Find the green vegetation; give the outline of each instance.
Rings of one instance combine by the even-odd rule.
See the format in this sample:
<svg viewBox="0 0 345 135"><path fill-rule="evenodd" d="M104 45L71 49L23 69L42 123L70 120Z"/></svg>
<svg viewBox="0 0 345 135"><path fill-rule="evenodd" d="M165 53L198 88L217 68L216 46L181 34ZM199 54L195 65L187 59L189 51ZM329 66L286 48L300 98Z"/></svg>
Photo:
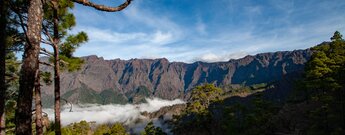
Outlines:
<svg viewBox="0 0 345 135"><path fill-rule="evenodd" d="M15 123L14 125L15 116L16 100L18 95L18 91L19 83L18 85L19 73L19 62L16 58L13 52L9 52L6 56L6 76L5 80L6 84L6 91L5 95L6 99L5 105L6 123L6 134L14 134L14 133Z"/></svg>
<svg viewBox="0 0 345 135"><path fill-rule="evenodd" d="M89 88L84 84L82 84L82 87L74 90L71 90L62 95L63 98L68 99L75 94L79 94L77 97L78 103L86 103L105 104L124 104L128 102L128 101L124 95L120 93L119 93L115 90L110 89L104 90L100 93L98 93L90 88ZM81 91L83 92L80 92Z"/></svg>
<svg viewBox="0 0 345 135"><path fill-rule="evenodd" d="M205 84L201 86L198 86L194 89L192 91L191 97L189 102L187 103L187 107L185 111L180 115L178 116L174 116L173 120L174 126L173 132L176 134L181 134L185 132L194 133L198 134L196 133L204 132L210 134L212 134L211 127L212 129L214 121L213 118L213 113L209 111L216 108L215 107L210 105L215 103L220 102L220 97L222 93L221 89L216 87L212 84Z"/></svg>
<svg viewBox="0 0 345 135"><path fill-rule="evenodd" d="M236 84L226 85L220 86L221 90L222 88L224 92L222 98L224 98L232 96L245 96L259 92L261 92L265 90L270 89L275 87L274 83L258 83L260 84L255 84L247 86L243 84L239 85L240 84Z"/></svg>
<svg viewBox="0 0 345 135"><path fill-rule="evenodd" d="M61 131L63 135L86 135L90 133L91 132L91 128L89 123L85 121L81 121L78 123L73 123L67 126L62 128ZM54 129L53 125L55 124L53 123L52 122L51 126L45 134L46 135L55 135Z"/></svg>
<svg viewBox="0 0 345 135"><path fill-rule="evenodd" d="M196 113L203 112L207 111L207 110L211 103L213 103L219 101L222 93L222 91L221 89L216 87L212 84L205 84L201 86L197 86L194 90L193 88L190 100L190 101L187 106L187 110L191 113Z"/></svg>
<svg viewBox="0 0 345 135"><path fill-rule="evenodd" d="M109 126L104 124L97 126L93 135L128 135L128 133L127 133L125 128L124 127L121 123L117 123L113 124L110 128Z"/></svg>
<svg viewBox="0 0 345 135"><path fill-rule="evenodd" d="M282 106L278 106L271 102L264 99L260 92L272 86L267 84L256 84L249 86L231 87L230 92L231 96L241 93L247 93L246 98L250 102L241 104L233 103L224 103L226 97L221 89L209 84L198 86L192 91L190 100L185 111L180 115L174 117L174 133L179 134L189 133L194 134L275 134L345 134L345 41L337 30L329 42L312 48L313 55L306 65L304 77L301 81L299 89L293 96L294 102L286 103ZM73 53L80 45L88 40L86 33L82 32L72 35L67 34L76 23L74 17L70 10L76 2L100 10L114 12L122 10L130 4L130 0L118 7L110 7L93 3L87 0L57 0L45 1L35 0L25 1L19 0L11 1L1 0L1 30L0 34L1 56L0 117L4 118L2 114L6 114L6 124L0 123L0 135L6 129L7 134L14 134L16 122L17 126L16 134L32 134L32 119L32 103L34 86L41 86L35 82L40 75L46 84L54 83L56 99L60 98L59 70L74 71L80 69L83 62L80 58L73 57ZM60 134L60 128L62 134L69 135L102 134L128 135L126 129L121 123L116 123L111 126L105 125L100 125L93 131L90 123L83 121L71 124L65 127L60 127L60 118L55 118L56 124L51 124L45 134ZM125 96L113 90L105 90L101 93L97 93L84 85L81 88L67 92L63 97L68 98L79 92L78 99L81 103L96 103L100 104L115 103L125 103L127 100ZM39 73L39 62L38 57L40 52L50 57L50 62L54 63L55 71L55 81L50 80L51 73ZM150 96L153 92L142 85L135 92L126 94L130 102L134 103L143 102L145 97ZM277 118L283 116L289 117L291 108L297 108L294 113L304 116L301 121L293 121L287 124ZM145 128L144 135L161 135L165 134L160 127L155 127L151 121ZM13 52L25 48L22 66L20 75L18 71L19 65ZM41 48L42 41L46 45L54 47L54 52L49 52ZM283 130L276 125L283 124L287 125ZM60 113L60 106L58 102L56 114ZM258 78L251 73L250 78ZM17 108L16 116L13 111ZM50 100L59 102L60 100Z"/></svg>
<svg viewBox="0 0 345 135"><path fill-rule="evenodd" d="M110 132L110 129L108 125L102 124L100 125L98 125L95 130L94 135L102 135L106 134Z"/></svg>
<svg viewBox="0 0 345 135"><path fill-rule="evenodd" d="M126 96L127 98L128 96L128 102L131 103L144 103L146 102L145 98L150 96L152 92L145 86L140 86L134 91L132 91L125 94Z"/></svg>
<svg viewBox="0 0 345 135"><path fill-rule="evenodd" d="M62 130L61 130L63 135L92 135L128 135L128 134L124 126L120 123L115 123L112 125L103 124L99 125L93 130L92 129L92 124L86 121L79 121L81 122L71 124L62 128ZM45 134L46 135L55 135L55 133L52 125ZM50 124L53 125L54 123Z"/></svg>
<svg viewBox="0 0 345 135"><path fill-rule="evenodd" d="M264 100L261 94L255 94L256 92L261 92L266 89L272 87L272 85L262 84L258 84L250 86L227 86L227 92L223 93L222 89L218 88L211 84L205 84L194 88L186 109L180 116L174 116L173 123L174 121L174 127L173 132L176 134L183 134L187 133L196 134L261 134L270 133L266 125L270 120L279 110L277 106L268 101ZM250 101L250 103L237 103L225 104L223 100L244 92L249 95L254 94L256 95Z"/></svg>
<svg viewBox="0 0 345 135"><path fill-rule="evenodd" d="M331 38L332 42L314 47L311 49L315 52L310 60L306 65L305 72L305 76L302 83L301 92L305 95L303 100L306 100L310 104L316 104L317 108L310 109L309 119L311 123L306 132L309 134L344 134L345 132L345 88L345 47L345 42L341 35L337 30Z"/></svg>
<svg viewBox="0 0 345 135"><path fill-rule="evenodd" d="M150 122L146 125L146 126L144 130L145 131L140 134L144 135L168 135L159 127L155 127L152 121Z"/></svg>
<svg viewBox="0 0 345 135"><path fill-rule="evenodd" d="M111 128L109 133L107 134L114 135L128 135L128 133L127 133L125 128L124 127L121 123L115 123Z"/></svg>
<svg viewBox="0 0 345 135"><path fill-rule="evenodd" d="M243 86L235 85L223 86L226 92L219 97L221 90L209 84L197 87L193 90L190 101L188 102L186 110L180 116L174 116L174 127L173 132L176 134L236 134L240 135L279 134L332 134L336 135L345 134L345 53L345 42L339 32L335 32L331 42L327 42L312 48L313 54L311 58L306 64L304 77L298 84L298 88L291 95L291 100L283 104L270 101L264 98L265 90L275 86L271 84L257 84L249 86ZM248 93L238 99L241 102L228 102L226 104L224 99L239 95L242 93Z"/></svg>
<svg viewBox="0 0 345 135"><path fill-rule="evenodd" d="M229 106L224 110L224 118L221 123L223 131L227 134L249 135L256 134L272 134L268 123L269 123L271 119L279 110L279 108L274 105L270 102L263 99L260 94L259 94L254 97L254 98L251 103L251 106L246 106L242 104L237 104Z"/></svg>
<svg viewBox="0 0 345 135"><path fill-rule="evenodd" d="M106 89L108 90L103 90L99 95L101 96L103 101L102 102L101 104L126 104L128 101L126 97L122 94L120 93L116 90L110 89Z"/></svg>
<svg viewBox="0 0 345 135"><path fill-rule="evenodd" d="M120 11L128 6L132 0L128 0L122 4L114 7L81 0L54 0L48 1L32 0L28 1L18 0L2 0L0 6L0 54L0 107L0 134L4 134L5 124L5 105L7 101L6 93L7 91L5 79L7 69L5 59L8 47L13 47L18 44L21 46L17 48L24 48L23 53L22 67L20 74L18 96L15 122L17 126L16 130L16 134L32 134L32 102L34 94L33 89L35 89L36 124L37 134L43 134L42 128L39 119L41 114L40 87L40 79L39 64L44 63L39 61L39 54L43 54L54 57L54 79L55 99L56 134L61 134L60 129L60 89L59 66L61 61L62 67L71 71L79 69L83 62L79 58L75 58L71 55L79 45L87 40L86 34L82 32L75 35L67 35L67 31L70 31L72 27L76 24L73 14L70 13L70 8L72 8L75 2L101 11L114 12ZM52 54L44 49L43 45L53 46L54 51ZM43 64L50 65L48 62ZM43 81L49 81L45 79Z"/></svg>

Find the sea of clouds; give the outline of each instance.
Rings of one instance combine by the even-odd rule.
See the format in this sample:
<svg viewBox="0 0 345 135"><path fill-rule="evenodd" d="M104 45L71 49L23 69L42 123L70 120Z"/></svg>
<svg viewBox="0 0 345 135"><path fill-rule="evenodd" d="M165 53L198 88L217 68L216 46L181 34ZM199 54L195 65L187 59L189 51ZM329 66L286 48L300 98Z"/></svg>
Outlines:
<svg viewBox="0 0 345 135"><path fill-rule="evenodd" d="M153 112L158 111L161 107L174 105L177 104L181 104L186 103L180 99L170 100L165 100L157 98L146 98L147 103L135 104L129 104L123 105L117 104L101 105L93 104L73 105L73 109L71 113L69 106L63 106L61 113L61 121L63 126L65 126L75 122L79 122L83 120L90 122L95 122L98 124L113 123L118 122L123 123L128 125L133 123L137 120L141 118L141 119L145 119L145 117L141 115L141 112L147 111L148 112ZM54 121L54 110L50 108L42 110L48 114L50 120Z"/></svg>

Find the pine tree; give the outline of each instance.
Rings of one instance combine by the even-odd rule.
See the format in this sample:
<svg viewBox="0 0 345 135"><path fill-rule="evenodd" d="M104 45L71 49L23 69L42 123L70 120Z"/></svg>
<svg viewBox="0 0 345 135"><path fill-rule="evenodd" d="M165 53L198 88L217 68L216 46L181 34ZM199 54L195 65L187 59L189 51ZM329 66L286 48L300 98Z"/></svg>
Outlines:
<svg viewBox="0 0 345 135"><path fill-rule="evenodd" d="M174 127L173 131L175 134L179 134L183 133L183 131L189 130L192 132L204 132L208 134L212 134L211 126L213 126L212 114L209 110L215 106L211 106L211 104L220 101L220 97L222 93L222 89L216 87L212 84L203 84L205 85L198 86L193 89L192 92L191 96L187 104L187 106L184 112L179 116L174 118Z"/></svg>
<svg viewBox="0 0 345 135"><path fill-rule="evenodd" d="M1 63L0 68L0 135L4 135L5 133L5 95L6 91L5 76L5 70L6 64L5 60L6 52L6 35L7 35L5 30L7 26L7 18L8 10L6 2L3 0L0 3L0 31L0 65Z"/></svg>
<svg viewBox="0 0 345 135"><path fill-rule="evenodd" d="M331 41L342 41L343 40L342 37L341 33L338 31L337 30L331 38Z"/></svg>
<svg viewBox="0 0 345 135"><path fill-rule="evenodd" d="M345 105L344 101L345 91L344 79L345 59L345 42L342 38L340 32L336 31L332 37L330 38L332 42L314 47L312 48L315 52L307 63L306 65L305 72L304 84L307 95L307 101L314 103L319 104L320 107L315 109L311 111L310 117L312 124L308 132L312 134L315 133L322 133L326 134L331 133L336 134L345 132Z"/></svg>
<svg viewBox="0 0 345 135"><path fill-rule="evenodd" d="M44 27L45 33L48 38L48 42L53 48L53 53L47 53L52 54L52 58L54 70L54 84L55 106L54 105L55 113L55 130L56 134L61 134L60 113L60 65L64 65L69 71L72 71L79 68L83 62L81 59L72 57L72 54L75 50L80 44L87 41L87 36L85 32L81 32L76 35L67 35L67 30L71 29L75 24L75 19L73 15L68 10L74 6L72 1L67 0L62 0L58 1L52 1L52 3L47 3L46 6L44 20ZM67 36L64 43L62 39ZM65 63L60 64L61 60Z"/></svg>
<svg viewBox="0 0 345 135"><path fill-rule="evenodd" d="M144 135L168 135L159 127L155 127L152 121L148 123L145 128L143 133L141 134Z"/></svg>
<svg viewBox="0 0 345 135"><path fill-rule="evenodd" d="M24 38L22 33L18 31L18 21L17 16L12 13L14 13L11 8L14 6L12 0L0 1L0 30L1 28L0 35L0 55L1 53L0 60L0 134L5 134L5 128L6 122L5 113L11 117L13 112L13 106L6 106L12 103L16 96L17 90L16 86L18 81L18 77L17 70L19 65L15 58L14 51L20 51L23 45Z"/></svg>
<svg viewBox="0 0 345 135"><path fill-rule="evenodd" d="M40 48L41 34L42 25L43 17L43 4L41 0L30 0L28 10L27 30L25 34L27 40L24 48L25 48L23 57L23 61L20 74L19 87L19 97L17 101L16 118L16 134L31 134L32 130L32 125L31 127L32 119L31 120L32 107L33 91L35 83L35 76L38 69L38 57Z"/></svg>
<svg viewBox="0 0 345 135"><path fill-rule="evenodd" d="M31 107L31 103L33 95L32 91L35 85L36 76L38 68L39 63L38 58L40 47L41 36L40 35L42 29L43 13L43 4L41 0L30 0L28 5L27 22L27 31L25 31L26 39L27 39L24 49L25 47L23 58L23 62L21 70L21 75L19 83L20 84L19 91L19 97L17 102L18 106L16 113L16 134L31 134L31 114L32 110ZM131 2L131 0L126 0L126 2L121 5L117 7L111 7L103 5L93 3L87 0L71 0L74 2L100 10L110 12L115 12L120 11L128 6ZM58 65L60 61L55 61L55 64ZM56 31L54 35L56 41L57 37L56 35ZM55 51L58 52L58 48L55 48ZM56 95L59 95L59 92L56 92ZM59 134L60 129L56 132ZM55 28L58 28L57 25L55 25ZM59 3L56 0L55 3ZM55 53L55 56L59 54ZM60 79L56 77L56 80ZM61 110L57 110L58 112Z"/></svg>
<svg viewBox="0 0 345 135"><path fill-rule="evenodd" d="M113 124L114 125L110 128L110 132L107 134L114 135L128 135L126 131L126 130L121 123L117 123Z"/></svg>
<svg viewBox="0 0 345 135"><path fill-rule="evenodd" d="M187 107L187 110L191 112L202 112L206 110L209 106L210 104L219 100L222 92L222 89L216 87L212 84L203 84L205 85L195 87L192 91L190 102Z"/></svg>
<svg viewBox="0 0 345 135"><path fill-rule="evenodd" d="M14 52L8 50L8 51L6 54L6 81L6 92L5 96L6 104L5 108L6 118L6 134L14 134L13 130L10 130L15 128L14 121L14 114L15 110L16 100L18 96L18 91L19 83L18 85L19 73L19 69L20 63L15 56Z"/></svg>
<svg viewBox="0 0 345 135"><path fill-rule="evenodd" d="M98 126L97 126L95 130L94 135L100 135L109 134L110 130L110 129L107 125L103 124L102 124Z"/></svg>

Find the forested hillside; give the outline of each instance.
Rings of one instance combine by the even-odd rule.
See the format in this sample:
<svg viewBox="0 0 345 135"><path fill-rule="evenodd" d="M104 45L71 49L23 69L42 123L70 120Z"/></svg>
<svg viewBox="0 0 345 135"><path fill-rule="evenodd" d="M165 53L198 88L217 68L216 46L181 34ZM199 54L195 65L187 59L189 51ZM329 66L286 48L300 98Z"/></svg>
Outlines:
<svg viewBox="0 0 345 135"><path fill-rule="evenodd" d="M278 102L267 97L267 91L258 92L244 97L232 96L228 98L221 98L221 89L209 84L201 86L195 88L186 109L182 115L176 116L173 121L175 134L256 134L333 134L340 135L345 133L345 102L343 97L345 96L345 85L344 80L345 72L345 42L342 36L339 32L335 32L329 43L324 43L310 49L315 52L306 64L305 71L302 78L297 80L294 84L295 88L293 92L288 95L289 99L284 102Z"/></svg>

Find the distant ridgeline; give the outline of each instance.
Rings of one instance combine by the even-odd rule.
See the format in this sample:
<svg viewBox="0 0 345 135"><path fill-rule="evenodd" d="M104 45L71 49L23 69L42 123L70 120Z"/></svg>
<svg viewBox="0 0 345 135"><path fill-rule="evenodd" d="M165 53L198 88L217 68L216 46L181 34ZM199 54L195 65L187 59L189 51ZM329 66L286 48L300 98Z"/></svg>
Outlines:
<svg viewBox="0 0 345 135"><path fill-rule="evenodd" d="M275 88L279 87L280 91L283 93L290 91L291 87L288 83L293 83L292 79L300 76L304 69L304 65L313 53L310 49L305 50L285 51L279 52L258 54L254 56L247 56L243 58L226 62L216 62L212 63L196 62L190 64L179 62L169 62L166 58L158 59L140 59L122 60L118 59L112 60L104 60L102 57L92 56L83 57L85 63L81 70L71 73L63 72L61 78L61 87L62 97L74 103L94 103L101 104L118 103L122 104L127 103L136 103L144 101L144 97L159 97L165 99L185 98L191 89L203 83L213 83L229 91L245 87L249 91L276 85ZM53 86L43 86L42 91L45 102L53 99ZM41 67L45 70L51 70L47 67ZM53 102L46 104L46 106L51 106Z"/></svg>

